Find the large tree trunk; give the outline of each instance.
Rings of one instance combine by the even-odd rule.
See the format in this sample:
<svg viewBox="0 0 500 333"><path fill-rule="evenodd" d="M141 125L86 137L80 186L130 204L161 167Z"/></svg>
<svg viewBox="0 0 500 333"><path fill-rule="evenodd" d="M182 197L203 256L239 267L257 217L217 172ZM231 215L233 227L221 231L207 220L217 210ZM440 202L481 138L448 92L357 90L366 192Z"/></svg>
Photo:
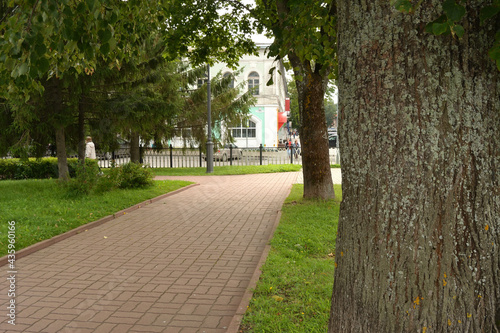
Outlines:
<svg viewBox="0 0 500 333"><path fill-rule="evenodd" d="M329 332L499 332L494 322L500 320L500 171L500 74L486 53L492 44L497 27L479 25L478 12L481 1L468 1L468 12L463 23L466 33L462 39L446 36L434 36L424 32L425 24L439 16L442 0L423 1L414 14L407 15L395 11L387 0L339 0L339 88L341 156L343 183L343 194L336 248L336 268Z"/></svg>
<svg viewBox="0 0 500 333"><path fill-rule="evenodd" d="M309 71L310 65L304 66L296 56L288 54L292 64L296 69L296 75L301 77L301 80L296 80L299 106L300 123L299 134L301 147L304 185L304 198L334 199L334 192L329 159L329 150L327 128L324 107L324 100L327 78L318 72L313 72Z"/></svg>

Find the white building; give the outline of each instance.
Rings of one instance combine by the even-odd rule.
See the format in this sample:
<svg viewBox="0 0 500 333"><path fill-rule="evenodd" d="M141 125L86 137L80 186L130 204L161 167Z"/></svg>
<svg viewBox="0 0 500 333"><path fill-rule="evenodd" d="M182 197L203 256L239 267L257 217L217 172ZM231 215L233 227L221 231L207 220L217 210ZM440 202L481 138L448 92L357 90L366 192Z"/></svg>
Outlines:
<svg viewBox="0 0 500 333"><path fill-rule="evenodd" d="M286 100L287 96L287 86L284 67L281 61L278 62L266 56L266 48L270 44L259 44L258 56L252 55L243 56L239 63L240 74L236 76L234 84L235 86L245 81L246 89L254 89L254 95L257 101L254 107L250 109L251 116L248 124L242 124L237 127L231 128L232 135L238 147L259 147L260 144L266 148L278 147L279 140L286 138L286 115L289 110L289 104ZM224 64L219 63L211 67L211 73L217 73L220 71L224 75L235 72ZM269 86L266 85L270 79L272 74L273 84ZM269 72L273 67L277 68L270 75Z"/></svg>

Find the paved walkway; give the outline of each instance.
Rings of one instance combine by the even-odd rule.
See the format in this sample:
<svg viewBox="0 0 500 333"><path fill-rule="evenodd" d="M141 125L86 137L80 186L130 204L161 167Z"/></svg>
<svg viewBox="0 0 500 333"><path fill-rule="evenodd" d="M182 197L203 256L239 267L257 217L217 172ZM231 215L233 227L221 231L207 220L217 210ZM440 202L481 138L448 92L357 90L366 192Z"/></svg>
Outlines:
<svg viewBox="0 0 500 333"><path fill-rule="evenodd" d="M340 184L342 183L341 178L341 169L339 168L331 168L331 173L333 184ZM302 171L300 171L297 178L296 183L302 184L303 182L303 175Z"/></svg>
<svg viewBox="0 0 500 333"><path fill-rule="evenodd" d="M16 326L8 324L7 309L8 301L7 266L2 266L0 332L69 332L73 333L96 332L226 332L243 298L275 226L281 206L299 173L282 173L236 176L185 177L164 177L196 181L199 185L136 210L43 249L16 261Z"/></svg>
<svg viewBox="0 0 500 333"><path fill-rule="evenodd" d="M50 246L16 261L16 326L7 324L8 280L2 279L0 332L69 332L74 333L97 332L227 332L229 325L234 333L238 325L238 317L245 309L241 306L248 297L248 289L279 217L279 211L292 183L302 183L302 172L235 176L187 177L161 177L165 179L181 179L194 181L200 185L160 200ZM333 183L340 183L340 169L332 169ZM9 277L7 266L1 266L4 276Z"/></svg>

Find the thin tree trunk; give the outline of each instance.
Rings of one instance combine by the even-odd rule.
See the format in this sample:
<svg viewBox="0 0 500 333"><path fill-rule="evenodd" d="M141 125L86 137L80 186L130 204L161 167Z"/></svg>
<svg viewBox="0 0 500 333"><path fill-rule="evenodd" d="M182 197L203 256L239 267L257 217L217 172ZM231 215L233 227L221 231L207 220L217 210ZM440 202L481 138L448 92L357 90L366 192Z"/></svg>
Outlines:
<svg viewBox="0 0 500 333"><path fill-rule="evenodd" d="M339 0L339 102L341 118L339 132L342 143L343 200L341 208L336 248L336 268L329 332L498 332L500 301L500 178L500 75L487 53L498 27L479 25L478 13L481 1L468 3L468 10L464 25L466 33L462 39L446 36L434 36L424 32L425 24L439 16L442 0L424 1L413 14L407 15L395 11L387 0Z"/></svg>
<svg viewBox="0 0 500 333"><path fill-rule="evenodd" d="M131 162L136 163L140 163L140 145L139 147L140 139L139 134L135 133L137 132L132 132L131 137L131 145L130 150Z"/></svg>
<svg viewBox="0 0 500 333"><path fill-rule="evenodd" d="M83 162L85 159L85 152L86 146L85 137L86 139L85 130L85 111L83 103L83 94L80 98L78 106L78 157L79 161Z"/></svg>
<svg viewBox="0 0 500 333"><path fill-rule="evenodd" d="M67 161L67 156L65 144L65 134L64 127L60 126L61 127L56 128L56 148L58 160L58 164L59 180L65 181L69 179L69 173Z"/></svg>
<svg viewBox="0 0 500 333"><path fill-rule="evenodd" d="M61 79L53 77L45 84L45 107L50 109L54 116L54 125L56 137L56 153L58 161L59 180L65 181L69 179L69 174L67 160L67 155L65 143L64 114L64 108L61 87Z"/></svg>

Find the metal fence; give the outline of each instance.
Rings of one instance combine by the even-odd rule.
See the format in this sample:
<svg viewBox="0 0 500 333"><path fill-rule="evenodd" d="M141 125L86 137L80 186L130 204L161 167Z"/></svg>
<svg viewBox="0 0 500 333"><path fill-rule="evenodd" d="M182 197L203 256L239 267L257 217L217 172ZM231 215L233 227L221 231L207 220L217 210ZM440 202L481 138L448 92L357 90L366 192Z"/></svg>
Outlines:
<svg viewBox="0 0 500 333"><path fill-rule="evenodd" d="M297 164L302 164L302 158L300 153L293 154L291 150L287 150L284 148L266 148L261 146L254 148L250 148L226 149L226 154L215 154L214 161L214 166L245 165ZM205 154L200 149L194 148L175 148L171 147L164 149L159 149L140 147L141 163L148 165L153 168L206 167L207 165ZM130 153L128 149L121 149L113 152L97 152L98 162L101 167L107 168L124 164L130 162ZM330 164L339 164L339 153L338 148L330 148Z"/></svg>
<svg viewBox="0 0 500 333"><path fill-rule="evenodd" d="M249 148L227 149L226 156L216 154L213 162L214 166L247 165L299 164L302 164L302 156L284 148L268 148L260 146L261 147ZM140 147L141 163L149 166L153 168L206 167L207 163L205 158L205 154L198 148L175 148L171 147L164 149L159 149ZM108 168L125 164L130 162L130 150L124 148L111 152L97 151L97 157L98 163L101 168ZM329 151L330 164L340 164L339 148L330 148ZM13 156L8 156L0 157L2 159L9 159ZM71 155L70 157L77 157L77 155Z"/></svg>

